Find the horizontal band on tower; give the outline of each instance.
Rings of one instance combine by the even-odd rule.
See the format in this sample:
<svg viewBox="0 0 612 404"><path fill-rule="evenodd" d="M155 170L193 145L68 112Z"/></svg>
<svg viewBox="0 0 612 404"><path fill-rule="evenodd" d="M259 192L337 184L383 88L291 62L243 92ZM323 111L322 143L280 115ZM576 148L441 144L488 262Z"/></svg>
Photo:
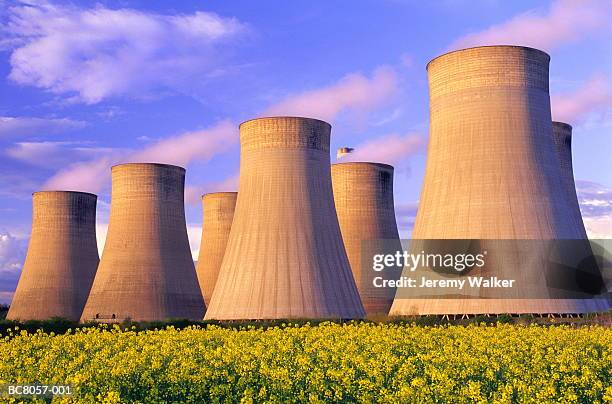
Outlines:
<svg viewBox="0 0 612 404"><path fill-rule="evenodd" d="M241 151L245 151L270 148L283 149L311 149L329 152L329 146L331 129L331 125L324 121L312 118L296 117L262 117L243 122L240 126L240 135Z"/></svg>

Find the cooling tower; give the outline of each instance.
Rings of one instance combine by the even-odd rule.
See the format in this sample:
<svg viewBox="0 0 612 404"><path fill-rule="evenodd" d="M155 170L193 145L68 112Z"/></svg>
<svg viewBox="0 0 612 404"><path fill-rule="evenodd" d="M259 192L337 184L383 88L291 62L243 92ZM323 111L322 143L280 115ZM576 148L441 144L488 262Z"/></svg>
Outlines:
<svg viewBox="0 0 612 404"><path fill-rule="evenodd" d="M332 194L330 159L330 124L314 119L292 117L256 118L240 125L241 152L239 190L233 222L224 259L205 319L227 320L242 319L320 318L362 318L364 313L342 240Z"/></svg>
<svg viewBox="0 0 612 404"><path fill-rule="evenodd" d="M552 125L553 129L553 140L555 144L560 163L562 184L566 193L566 198L571 207L569 213L573 215L566 219L573 221L578 232L577 240L571 241L569 246L573 252L578 248L584 249L583 255L593 256L593 252L591 246L588 242L580 243L576 241L582 239L588 241L588 238L582 217L578 200L576 187L574 179L572 157L572 126L566 123L553 121ZM603 295L599 295L589 303L588 311L605 311L610 309L610 298ZM605 282L601 270L606 271L609 267L609 262L603 261L599 261L597 273L584 281L592 286Z"/></svg>
<svg viewBox="0 0 612 404"><path fill-rule="evenodd" d="M121 321L129 318L136 321L151 321L175 318L201 319L206 309L198 283L188 241L184 209L184 180L185 172L183 168L164 164L132 163L112 167L112 194L110 218L105 246L96 276L82 316L81 321Z"/></svg>
<svg viewBox="0 0 612 404"><path fill-rule="evenodd" d="M372 287L371 279L373 274L371 270L371 255L381 253L387 254L402 250L395 217L393 193L393 167L386 164L363 162L350 162L331 165L332 180L334 199L342 236L353 274L367 315L387 315L391 306L395 292L393 288L377 289ZM395 279L401 274L396 271Z"/></svg>
<svg viewBox="0 0 612 404"><path fill-rule="evenodd" d="M566 193L566 198L571 207L570 211L573 215L572 220L573 220L580 237L586 239L587 235L582 218L578 201L573 172L571 144L572 128L569 124L560 122L553 121L552 125L553 131L553 139L560 162L562 184Z"/></svg>
<svg viewBox="0 0 612 404"><path fill-rule="evenodd" d="M203 294L206 305L209 305L212 294L214 289L225 252L229 236L235 209L237 196L237 192L220 192L207 194L202 197L203 211L203 219L202 234L199 255L196 271L198 276L199 284Z"/></svg>
<svg viewBox="0 0 612 404"><path fill-rule="evenodd" d="M95 226L96 208L96 195L79 192L57 191L33 193L33 208L32 231L25 263L7 318L13 320L43 320L55 317L61 317L75 321L79 319L94 278L99 259L97 250Z"/></svg>
<svg viewBox="0 0 612 404"><path fill-rule="evenodd" d="M484 274L514 279L521 286L505 293L508 298L496 299L492 290L479 290L476 295L448 294L439 290L428 298L415 298L412 291L398 291L390 315L435 314L545 313L581 312L587 310L584 300L575 300L567 287L576 276L574 272L550 272L554 266L542 261L553 255L545 241L524 242L520 240L581 239L584 231L576 223L575 205L569 203L552 134L548 73L549 55L539 50L516 46L487 46L454 51L435 58L427 66L430 97L430 135L425 176L412 238L420 250L421 240L458 239L478 241L481 251L488 251L487 262L501 264L496 267L498 272ZM502 240L517 240L515 244ZM429 273L439 278L445 275Z"/></svg>

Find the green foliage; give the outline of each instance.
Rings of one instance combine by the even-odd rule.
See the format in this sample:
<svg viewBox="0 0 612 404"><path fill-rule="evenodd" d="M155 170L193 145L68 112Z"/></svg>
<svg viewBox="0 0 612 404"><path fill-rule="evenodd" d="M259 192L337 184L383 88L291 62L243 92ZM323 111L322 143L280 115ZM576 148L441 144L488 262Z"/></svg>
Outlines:
<svg viewBox="0 0 612 404"><path fill-rule="evenodd" d="M508 324L513 323L514 320L512 316L508 314L502 314L496 317L496 322L503 324Z"/></svg>
<svg viewBox="0 0 612 404"><path fill-rule="evenodd" d="M496 323L496 318L491 316L480 315L474 317L470 319L470 322L476 324L486 324L491 325Z"/></svg>
<svg viewBox="0 0 612 404"><path fill-rule="evenodd" d="M6 305L0 304L0 320L4 320L6 317L9 307L10 306Z"/></svg>

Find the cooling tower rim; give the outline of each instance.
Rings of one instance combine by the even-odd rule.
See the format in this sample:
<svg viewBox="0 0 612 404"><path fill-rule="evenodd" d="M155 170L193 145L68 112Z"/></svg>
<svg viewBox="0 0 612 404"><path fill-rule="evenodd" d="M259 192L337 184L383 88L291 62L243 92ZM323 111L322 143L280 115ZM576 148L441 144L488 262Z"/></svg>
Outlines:
<svg viewBox="0 0 612 404"><path fill-rule="evenodd" d="M151 166L167 168L173 169L177 169L184 172L187 170L185 168L180 166L170 164L151 162L127 162L129 163L124 163L113 165L111 168L111 172L115 170L123 167L136 166Z"/></svg>
<svg viewBox="0 0 612 404"><path fill-rule="evenodd" d="M299 116L261 116L263 117L259 117L247 120L240 123L239 128L240 128L244 125L251 122L260 120L283 119L294 119L310 121L317 121L322 123L330 127L331 130L332 125L329 123L323 120L315 118Z"/></svg>
<svg viewBox="0 0 612 404"><path fill-rule="evenodd" d="M517 49L521 49L536 53L544 56L547 61L550 61L550 55L547 53L539 49L531 47L518 45L484 45L480 46L476 46L458 49L447 52L444 53L435 57L428 62L426 66L426 71L428 71L431 64L437 60L452 54L463 52L476 49L487 48L505 48L510 49L512 48Z"/></svg>
<svg viewBox="0 0 612 404"><path fill-rule="evenodd" d="M335 166L337 166L357 165L360 166L373 166L393 171L395 167L389 164L377 162L361 161L352 161L350 162L340 162L331 164L332 168Z"/></svg>
<svg viewBox="0 0 612 404"><path fill-rule="evenodd" d="M60 193L71 194L79 195L92 196L97 199L97 195L92 193L82 191L62 190L45 190L43 191L37 191L32 193L32 196L40 194L56 194Z"/></svg>
<svg viewBox="0 0 612 404"><path fill-rule="evenodd" d="M569 124L564 122L558 121L554 121L553 119L552 124L554 125L562 127L570 132L571 132L573 128L572 125Z"/></svg>
<svg viewBox="0 0 612 404"><path fill-rule="evenodd" d="M217 198L229 196L237 196L238 192L236 191L221 191L219 192L212 192L201 195L201 199Z"/></svg>

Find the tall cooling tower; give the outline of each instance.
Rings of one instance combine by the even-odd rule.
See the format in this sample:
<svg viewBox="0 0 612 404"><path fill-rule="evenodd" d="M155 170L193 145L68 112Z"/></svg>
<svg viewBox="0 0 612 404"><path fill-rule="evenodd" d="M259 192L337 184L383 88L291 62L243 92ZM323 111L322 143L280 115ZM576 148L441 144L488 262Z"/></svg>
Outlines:
<svg viewBox="0 0 612 404"><path fill-rule="evenodd" d="M402 250L395 217L393 193L393 167L386 164L363 162L349 162L332 165L332 181L334 198L343 240L355 280L367 315L388 315L396 289L372 287L373 272L362 272L371 268L371 255L375 253L394 253ZM401 274L397 271L396 278Z"/></svg>
<svg viewBox="0 0 612 404"><path fill-rule="evenodd" d="M330 168L330 124L319 120L294 117L255 118L240 125L241 156L239 190L233 222L225 256L206 316L207 319L351 318L363 318L364 312L343 244L333 199Z"/></svg>
<svg viewBox="0 0 612 404"><path fill-rule="evenodd" d="M25 263L7 318L14 320L43 320L55 317L61 317L75 321L79 319L92 284L99 261L96 240L95 224L96 220L96 195L79 192L57 191L33 193L33 212L32 231Z"/></svg>
<svg viewBox="0 0 612 404"><path fill-rule="evenodd" d="M151 321L172 318L202 319L205 309L189 247L184 210L184 180L185 172L183 168L164 164L142 163L117 165L112 168L112 194L110 220L105 246L97 273L81 321L121 321L129 318L138 321Z"/></svg>
<svg viewBox="0 0 612 404"><path fill-rule="evenodd" d="M499 240L499 244L488 242L489 262L502 263L500 272L486 274L515 279L521 287L509 290L505 299L491 298L492 291L484 289L465 299L460 295L441 295L436 298L415 298L411 291L398 292L391 310L391 315L434 314L544 313L580 312L586 310L581 300L563 299L575 273L547 273L539 260L547 254L545 243L517 241L515 245L502 240L533 240L580 239L584 232L576 222L575 206L568 202L556 149L553 140L548 77L549 55L539 50L516 46L486 46L454 51L435 58L427 66L430 97L430 135L425 176L412 240L446 239ZM562 285L550 288L550 283Z"/></svg>
<svg viewBox="0 0 612 404"><path fill-rule="evenodd" d="M207 194L202 197L203 213L203 221L201 242L198 261L196 269L201 290L203 294L206 305L208 306L214 289L225 252L232 224L237 196L237 192L220 192Z"/></svg>

